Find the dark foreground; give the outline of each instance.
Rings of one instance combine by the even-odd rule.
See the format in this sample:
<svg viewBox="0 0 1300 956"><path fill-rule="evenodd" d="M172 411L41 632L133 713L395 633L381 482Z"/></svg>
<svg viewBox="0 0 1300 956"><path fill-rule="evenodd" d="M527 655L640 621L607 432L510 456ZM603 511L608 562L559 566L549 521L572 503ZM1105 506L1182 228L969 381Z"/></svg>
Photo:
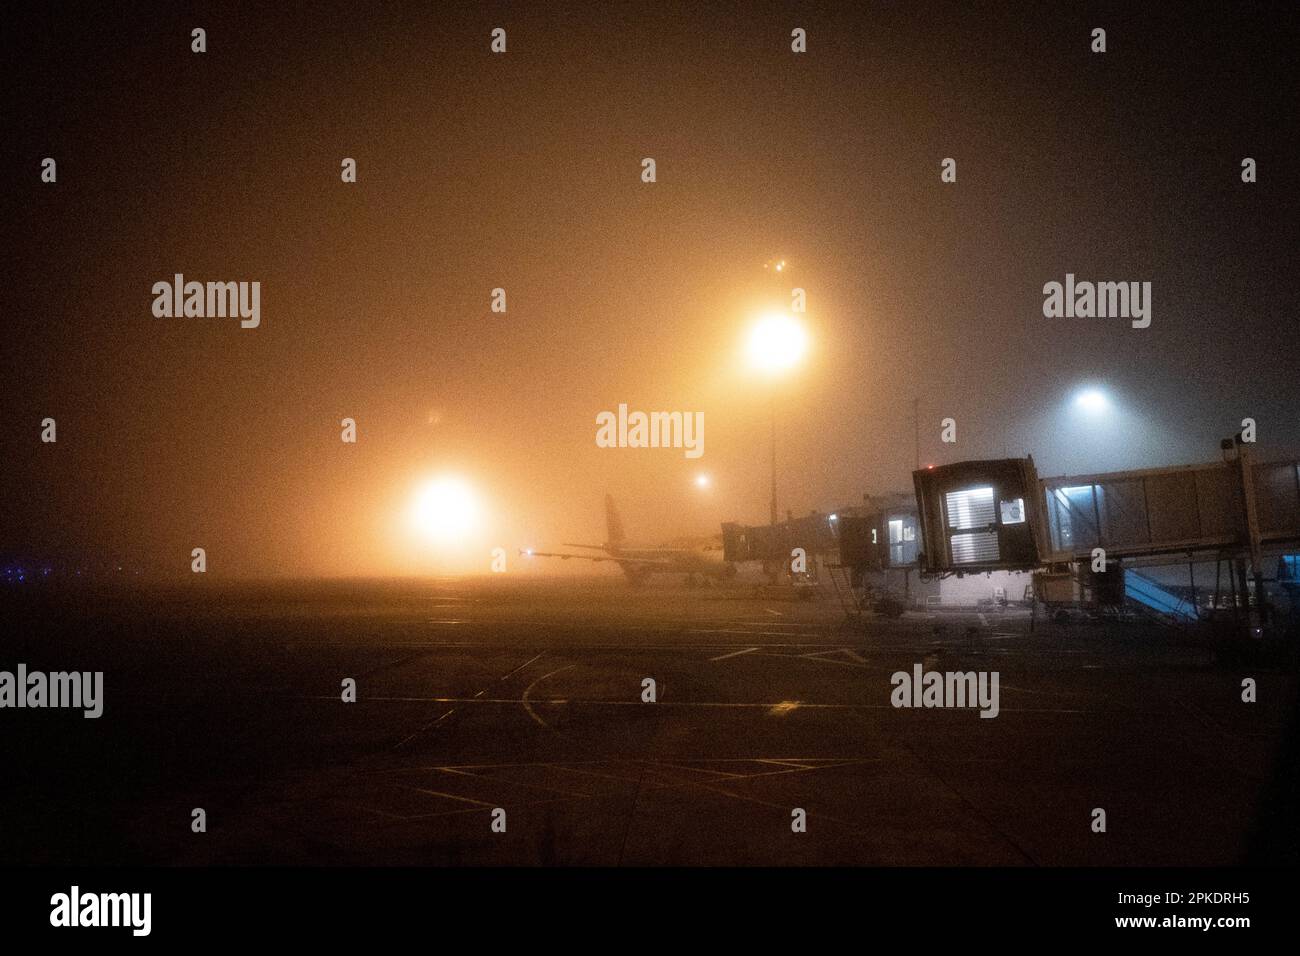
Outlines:
<svg viewBox="0 0 1300 956"><path fill-rule="evenodd" d="M1263 664L1224 664L1205 645L1165 631L1132 627L1030 627L1026 614L915 615L848 626L834 601L803 603L755 596L751 589L631 589L608 579L564 584L491 580L466 583L280 585L117 592L57 591L5 595L0 669L104 670L105 714L95 721L70 711L1 710L0 864L547 864L1226 865L1296 861L1293 676ZM1000 715L982 720L976 710L894 709L889 675L919 663L927 670L1000 672ZM1258 703L1241 702L1242 678L1258 681ZM340 700L345 677L357 681L358 702ZM807 832L791 832L795 808L806 810ZM657 703L642 702L644 678L656 681ZM206 811L206 833L191 831L193 809ZM1092 832L1094 808L1106 810L1106 833ZM495 809L505 810L506 832L491 829Z"/></svg>

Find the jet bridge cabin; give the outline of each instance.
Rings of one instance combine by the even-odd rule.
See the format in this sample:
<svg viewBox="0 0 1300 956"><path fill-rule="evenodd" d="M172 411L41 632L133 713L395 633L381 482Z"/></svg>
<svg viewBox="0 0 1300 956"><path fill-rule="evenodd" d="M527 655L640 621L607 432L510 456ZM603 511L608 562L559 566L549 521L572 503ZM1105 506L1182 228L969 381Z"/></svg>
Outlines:
<svg viewBox="0 0 1300 956"><path fill-rule="evenodd" d="M964 573L997 570L1025 570L1039 567L1048 551L1043 500L1035 467L1031 458L963 462L915 471L913 475L922 538L921 569L929 573Z"/></svg>
<svg viewBox="0 0 1300 956"><path fill-rule="evenodd" d="M919 543L918 520L915 506L911 501L877 509L845 509L837 513L835 524L838 540L840 565L851 568L857 576L865 572L882 572L891 569L908 569L916 567Z"/></svg>
<svg viewBox="0 0 1300 956"><path fill-rule="evenodd" d="M722 523L724 559L731 564L753 561L789 563L793 548L802 548L808 555L829 553L836 548L836 539L831 516L817 513L799 518L791 518L775 525L748 526L733 522Z"/></svg>

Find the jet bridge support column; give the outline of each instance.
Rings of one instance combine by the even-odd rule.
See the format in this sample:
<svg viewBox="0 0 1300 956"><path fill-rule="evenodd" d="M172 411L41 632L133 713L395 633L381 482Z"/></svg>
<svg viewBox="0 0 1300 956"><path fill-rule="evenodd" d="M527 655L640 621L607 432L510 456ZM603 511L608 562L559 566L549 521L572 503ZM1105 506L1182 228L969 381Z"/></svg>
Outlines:
<svg viewBox="0 0 1300 956"><path fill-rule="evenodd" d="M1255 496L1255 484L1249 452L1239 439L1236 443L1244 513L1245 525L1255 592L1256 613L1249 615L1249 601L1247 601L1248 618L1262 625L1267 623L1267 608L1264 587L1258 511ZM1243 569L1242 587L1246 589Z"/></svg>

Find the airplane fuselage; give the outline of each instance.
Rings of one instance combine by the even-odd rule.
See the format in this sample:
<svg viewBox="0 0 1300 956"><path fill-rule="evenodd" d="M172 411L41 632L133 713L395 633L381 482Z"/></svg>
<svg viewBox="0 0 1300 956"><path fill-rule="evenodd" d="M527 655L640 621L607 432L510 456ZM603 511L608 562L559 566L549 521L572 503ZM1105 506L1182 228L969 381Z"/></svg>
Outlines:
<svg viewBox="0 0 1300 956"><path fill-rule="evenodd" d="M673 540L656 547L626 545L621 521L611 495L605 495L607 542L598 545L566 542L563 547L583 549L586 553L539 551L525 549L520 553L538 557L586 560L598 563L609 561L618 563L630 582L638 583L655 574L685 574L689 583L693 583L697 575L710 577L729 578L736 573L735 565L726 562L721 536Z"/></svg>
<svg viewBox="0 0 1300 956"><path fill-rule="evenodd" d="M728 564L724 561L721 539L704 539L698 542L673 546L643 548L607 545L604 550L614 558L635 561L655 562L654 566L647 564L642 570L648 573L690 573L728 575Z"/></svg>

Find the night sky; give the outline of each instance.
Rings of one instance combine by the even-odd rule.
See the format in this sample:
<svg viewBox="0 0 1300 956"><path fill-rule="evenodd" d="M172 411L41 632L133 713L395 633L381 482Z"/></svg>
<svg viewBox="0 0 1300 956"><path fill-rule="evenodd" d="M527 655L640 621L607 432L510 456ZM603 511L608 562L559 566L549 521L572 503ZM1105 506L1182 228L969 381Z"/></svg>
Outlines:
<svg viewBox="0 0 1300 956"><path fill-rule="evenodd" d="M35 4L7 23L5 153L10 232L0 373L0 553L186 574L196 545L218 574L367 574L487 569L487 548L604 540L603 494L619 498L630 535L653 540L767 518L769 388L742 364L743 333L758 312L806 288L812 354L778 386L781 507L800 513L911 487L913 398L920 398L922 463L1033 453L1042 476L1209 461L1246 415L1258 420L1260 458L1300 454L1295 56L1300 38L1294 4L1233 5L1212 16L1091 5L742 4L349 5L283 14L252 2L50 12ZM486 520L461 549L422 550L403 529L414 488L446 471L463 476L481 494ZM618 407L705 412L705 454L596 447L595 414ZM155 318L151 285L179 273L195 280L261 282L261 327L243 330L235 318ZM1152 323L1043 317L1043 284L1065 278L1153 283ZM1080 421L1070 399L1084 385L1103 387L1114 404L1105 421ZM941 418L958 420L958 444L939 443ZM340 442L341 418L356 418L358 443ZM507 30L508 53L489 52L492 28ZM1092 27L1107 29L1107 53L1090 52ZM807 30L808 53L790 52L792 28ZM39 441L44 417L57 419L57 444ZM357 159L357 183L340 182L342 158ZM489 310L494 287L507 289L507 314ZM207 30L207 53L190 52L192 28ZM957 183L939 181L944 157L957 159ZM40 182L45 156L57 159L57 184ZM1241 182L1242 158L1257 160L1258 183ZM656 159L657 183L641 182L642 158ZM779 280L763 264L777 257L791 265Z"/></svg>

